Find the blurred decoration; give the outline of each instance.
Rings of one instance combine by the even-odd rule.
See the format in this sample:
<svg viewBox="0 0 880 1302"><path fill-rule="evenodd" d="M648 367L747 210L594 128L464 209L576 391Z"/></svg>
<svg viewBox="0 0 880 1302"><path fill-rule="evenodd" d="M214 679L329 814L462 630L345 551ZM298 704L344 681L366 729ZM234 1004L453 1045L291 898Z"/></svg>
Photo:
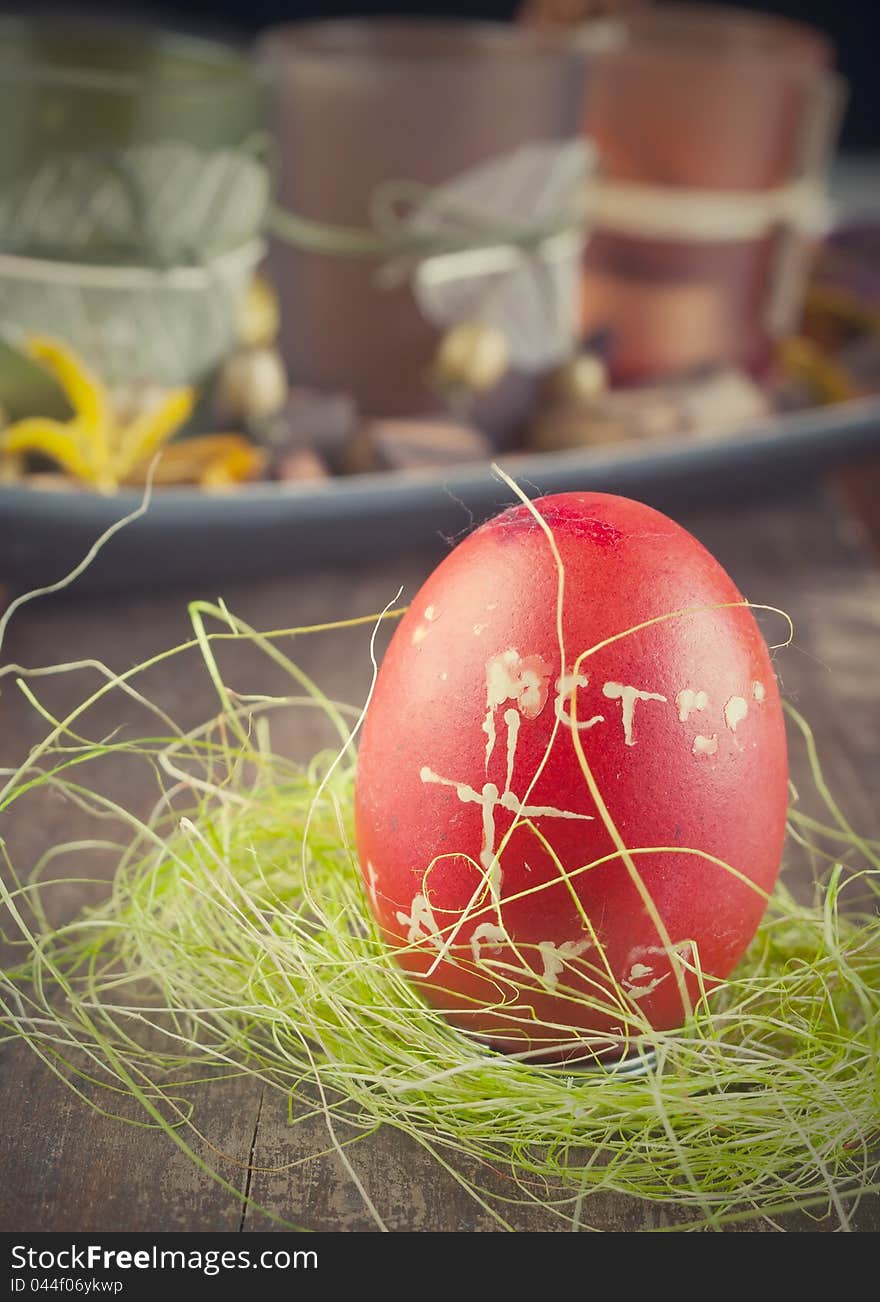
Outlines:
<svg viewBox="0 0 880 1302"><path fill-rule="evenodd" d="M0 140L0 327L11 340L46 332L67 340L108 383L146 381L168 385L200 382L236 341L240 305L263 250L261 238L269 197L267 146L268 81L264 69L224 45L142 29L44 17L0 19L0 117L7 125Z"/></svg>
<svg viewBox="0 0 880 1302"><path fill-rule="evenodd" d="M277 293L273 285L262 274L253 276L241 301L237 322L238 339L243 345L251 347L269 346L275 343L280 329L280 307Z"/></svg>
<svg viewBox="0 0 880 1302"><path fill-rule="evenodd" d="M72 415L65 421L41 416L27 417L0 428L0 482L15 482L27 478L36 486L52 489L85 486L109 494L124 485L143 485L151 468L155 485L197 484L206 489L223 489L261 476L269 460L267 452L239 433L204 435L169 444L193 412L194 394L191 388L165 389L154 384L107 388L74 351L58 339L34 337L27 340L25 357L49 376L63 393ZM28 476L28 461L36 459L38 470ZM41 465L47 461L57 468L47 475Z"/></svg>
<svg viewBox="0 0 880 1302"><path fill-rule="evenodd" d="M243 54L221 43L169 33L130 23L101 22L49 13L20 18L0 17L0 119L17 127L0 137L0 190L62 156L88 152L110 158L136 144L182 142L205 152L252 147L265 131L269 85L264 71Z"/></svg>
<svg viewBox="0 0 880 1302"><path fill-rule="evenodd" d="M162 486L194 484L208 490L224 490L261 477L267 465L267 454L240 434L227 433L193 437L171 444L164 449L153 471L153 483ZM150 466L150 461L140 460L132 469L127 479L128 484L143 485Z"/></svg>
<svg viewBox="0 0 880 1302"><path fill-rule="evenodd" d="M288 385L284 364L279 353L269 345L241 349L228 356L219 371L214 392L214 408L220 421L244 425L270 417L282 409L288 396Z"/></svg>
<svg viewBox="0 0 880 1302"><path fill-rule="evenodd" d="M846 401L858 396L855 385L840 363L809 338L794 336L780 342L777 355L782 374L799 387L803 404L822 405Z"/></svg>
<svg viewBox="0 0 880 1302"><path fill-rule="evenodd" d="M324 465L341 470L345 454L361 423L360 413L350 394L346 392L330 392L296 386L289 390L284 406L270 417L250 422L250 431L258 442L269 451L273 463L276 467L291 457L296 458L303 452L314 453Z"/></svg>
<svg viewBox="0 0 880 1302"><path fill-rule="evenodd" d="M553 11L564 30L543 30L536 6L523 11L518 32L481 25L334 22L296 25L269 33L262 48L277 71L280 198L271 226L281 240L273 260L286 309L283 347L295 381L322 387L346 386L370 416L438 414L431 388L498 441L507 442L537 393L522 382L566 361L582 337L603 331L609 343L604 358L612 384L652 381L715 366L757 373L773 359L774 341L797 328L812 248L829 223L825 180L843 96L824 37L805 26L747 12L690 6L623 6L594 23L568 5ZM586 243L579 326L574 298L577 262ZM570 134L574 106L591 148L579 151ZM348 164L341 177L328 160L345 155ZM599 151L600 173L591 179L592 145ZM357 121L359 147L351 148L350 127ZM516 403L498 403L519 384Z"/></svg>
<svg viewBox="0 0 880 1302"><path fill-rule="evenodd" d="M307 447L288 452L276 461L274 468L274 476L278 481L289 483L317 482L327 479L330 473L329 468L316 451Z"/></svg>
<svg viewBox="0 0 880 1302"><path fill-rule="evenodd" d="M168 385L201 382L236 343L239 305L262 254L262 242L255 241L202 265L180 265L167 270L121 264L73 263L0 254L0 328L10 340L51 332L69 341L110 384L147 380Z"/></svg>
<svg viewBox="0 0 880 1302"><path fill-rule="evenodd" d="M469 425L440 421L421 421L413 419L387 419L370 421L360 427L345 453L344 466L347 473L363 473L371 471L422 471L487 460L491 453L491 446L485 434Z"/></svg>
<svg viewBox="0 0 880 1302"><path fill-rule="evenodd" d="M514 26L447 22L412 23L377 20L293 25L269 31L260 48L278 77L276 116L278 198L272 266L283 304L282 346L294 383L332 390L347 389L366 414L382 417L420 415L441 410L432 381L432 362L443 332L473 319L498 327L492 296L511 293L504 315L504 334L528 329L534 339L546 332L547 309L534 282L550 282L556 317L560 299L553 241L568 231L571 286L583 228L581 184L588 154L578 143L591 42ZM486 399L475 402L470 417L499 437L520 423L529 386L513 367ZM566 347L571 347L578 324L571 314Z"/></svg>
<svg viewBox="0 0 880 1302"><path fill-rule="evenodd" d="M424 254L418 261L411 279L416 303L427 321L451 331L478 322L507 341L507 364L526 373L540 372L570 354L577 326L579 269L586 234L588 181L595 159L584 141L557 143L530 143L464 172L431 192L416 207L406 223L414 231L439 237L460 231L471 246L455 251ZM470 386L476 390L493 388L503 371L492 380ZM475 351L485 352L484 337L474 336Z"/></svg>
<svg viewBox="0 0 880 1302"><path fill-rule="evenodd" d="M880 393L880 224L859 223L836 231L819 252L811 285L807 293L801 334L781 342L777 356L783 376L799 391L802 403L833 403Z"/></svg>
<svg viewBox="0 0 880 1302"><path fill-rule="evenodd" d="M227 490L259 479L314 486L334 475L390 472L429 476L509 450L557 452L612 446L637 459L648 446L724 439L732 431L771 428L774 414L880 392L880 238L867 224L821 239L829 216L824 182L843 96L826 39L807 27L760 14L676 4L529 0L515 25L380 20L297 23L267 32L254 59L214 42L56 19L0 20L0 112L8 125L0 140L0 481L57 490L79 485L106 493L142 483L158 450L154 483ZM274 239L269 270L260 265L268 235Z"/></svg>
<svg viewBox="0 0 880 1302"><path fill-rule="evenodd" d="M771 407L767 394L742 371L721 369L658 385L648 385L599 393L562 393L553 389L531 419L527 445L538 451L558 451L576 448L679 438L708 438L742 426L759 423L770 415Z"/></svg>
<svg viewBox="0 0 880 1302"><path fill-rule="evenodd" d="M269 201L269 179L267 165L244 152L226 149L207 151L177 140L121 147L105 154L86 152L62 155L11 181L0 195L0 248L30 258L53 258L91 263L172 267L179 264L202 265L223 254L249 244L261 232Z"/></svg>
<svg viewBox="0 0 880 1302"><path fill-rule="evenodd" d="M151 389L146 403L129 418L121 420L108 389L75 352L59 339L32 337L25 342L25 353L53 377L65 394L73 414L66 422L42 416L27 417L8 426L0 435L0 453L18 459L27 454L40 454L49 458L76 479L103 492L113 492L141 463L147 463L188 418L193 408L193 391L187 387L165 391Z"/></svg>
<svg viewBox="0 0 880 1302"><path fill-rule="evenodd" d="M510 350L506 334L501 328L478 320L471 321L465 320L449 329L440 341L431 368L432 380L436 389L454 403L460 396L468 396L490 390L501 380L510 363Z"/></svg>
<svg viewBox="0 0 880 1302"><path fill-rule="evenodd" d="M601 182L596 197L583 286L583 325L588 332L602 327L610 332L609 364L616 383L655 378L710 364L759 369L772 358L773 340L797 327L812 246L827 228L826 173L837 130L844 94L831 70L832 52L824 36L810 28L757 13L689 5L664 5L639 9L613 20L614 38L594 61L584 125L601 158Z"/></svg>
<svg viewBox="0 0 880 1302"><path fill-rule="evenodd" d="M541 397L549 403L574 404L595 399L609 387L606 363L595 352L585 351L570 358L562 365L549 372L542 385Z"/></svg>
<svg viewBox="0 0 880 1302"><path fill-rule="evenodd" d="M804 328L807 335L828 348L835 349L867 334L880 337L880 224L863 222L844 226L832 234L819 251L812 282L806 297Z"/></svg>

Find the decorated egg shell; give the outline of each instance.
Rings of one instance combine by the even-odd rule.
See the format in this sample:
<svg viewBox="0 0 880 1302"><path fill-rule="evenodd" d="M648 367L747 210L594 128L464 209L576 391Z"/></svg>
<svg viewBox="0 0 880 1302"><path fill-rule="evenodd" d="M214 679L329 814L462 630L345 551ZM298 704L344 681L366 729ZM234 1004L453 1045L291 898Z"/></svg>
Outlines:
<svg viewBox="0 0 880 1302"><path fill-rule="evenodd" d="M356 786L356 836L367 899L400 964L453 1023L501 1049L546 1056L609 1052L633 1036L680 1026L700 998L733 970L756 930L778 873L787 811L787 759L781 703L768 649L751 611L725 571L695 538L663 514L633 500L602 494L568 492L513 507L476 530L439 565L412 601L384 656L362 734Z"/></svg>

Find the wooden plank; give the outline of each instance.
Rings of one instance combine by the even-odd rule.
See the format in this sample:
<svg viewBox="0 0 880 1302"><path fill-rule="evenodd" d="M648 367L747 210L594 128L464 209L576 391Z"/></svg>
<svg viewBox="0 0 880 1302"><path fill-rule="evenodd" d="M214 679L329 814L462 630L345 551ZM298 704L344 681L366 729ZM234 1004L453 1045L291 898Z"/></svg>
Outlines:
<svg viewBox="0 0 880 1302"><path fill-rule="evenodd" d="M828 499L816 494L728 509L681 512L680 517L724 562L748 597L787 608L796 622L796 644L777 658L786 693L811 719L831 787L854 822L869 835L880 832L877 787L880 753L880 576ZM22 1046L6 1046L2 1053L6 1085L2 1122L5 1180L0 1183L0 1223L4 1228L79 1229L208 1229L268 1229L267 1221L212 1185L160 1134L100 1118L83 1108ZM287 1219L322 1229L368 1230L372 1223L336 1156L291 1166L327 1145L320 1121L290 1129L284 1103L240 1082L204 1089L198 1119L213 1144L241 1163L254 1153L251 1195ZM24 665L97 656L122 669L186 636L185 593L171 589L148 594L52 598L21 611L10 627L6 656ZM290 626L377 611L405 584L409 598L438 556L425 551L361 569L327 570L246 588L223 589L230 608L259 628ZM393 1230L491 1229L492 1224L425 1155L395 1134L384 1133L352 1149L351 1158ZM358 702L369 684L368 628L298 640L293 654L331 695ZM85 834L90 821L82 811L54 798L15 809L2 833L17 864L31 863L50 845ZM197 724L218 708L211 683L191 651L187 659L152 671L143 684L149 695L184 725ZM44 729L8 681L0 697L0 766L15 763ZM282 690L281 677L268 673L251 648L226 646L221 659L226 680L240 690ZM81 726L94 738L122 725L132 732L156 726L134 703L116 694L91 711ZM136 765L118 764L103 775L111 794L145 815L156 794ZM590 1223L631 1230L656 1224L658 1209L612 1199L592 1208ZM298 714L281 728L282 746L304 757L329 739L316 718ZM41 697L55 712L69 707L97 677L86 670L64 681L39 683ZM56 921L75 911L83 892L58 893ZM880 1228L876 1199L859 1212L860 1228ZM238 1188L245 1188L242 1170L229 1162L223 1167ZM795 751L792 770L799 785L806 786L802 757ZM108 866L95 861L94 872L107 874Z"/></svg>
<svg viewBox="0 0 880 1302"><path fill-rule="evenodd" d="M0 1183L0 1229L7 1231L180 1231L202 1229L237 1232L242 1222L242 1203L203 1173L165 1135L99 1116L63 1085L25 1044L5 1045L0 1056L3 1083L2 1179ZM260 1089L254 1082L242 1080L188 1090L195 1103L199 1126L231 1160L224 1160L208 1145L191 1136L193 1147L238 1190L245 1191ZM138 1117L137 1109L128 1106L125 1113Z"/></svg>

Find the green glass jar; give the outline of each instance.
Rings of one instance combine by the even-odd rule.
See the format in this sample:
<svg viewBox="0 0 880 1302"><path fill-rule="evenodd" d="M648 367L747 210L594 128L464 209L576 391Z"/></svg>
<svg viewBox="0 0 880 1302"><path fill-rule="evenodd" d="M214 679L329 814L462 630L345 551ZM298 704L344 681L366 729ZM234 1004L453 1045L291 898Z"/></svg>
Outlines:
<svg viewBox="0 0 880 1302"><path fill-rule="evenodd" d="M207 150L242 147L267 128L269 81L267 71L243 52L220 43L128 25L108 26L60 18L0 18L0 120L5 124L0 139L0 186L57 154L89 149L114 149L173 137Z"/></svg>
<svg viewBox="0 0 880 1302"><path fill-rule="evenodd" d="M49 332L66 339L111 382L146 379L172 383L201 379L234 344L237 306L259 256L270 196L268 157L269 74L245 52L219 43L127 25L112 26L54 18L0 18L0 290L0 328L7 337Z"/></svg>

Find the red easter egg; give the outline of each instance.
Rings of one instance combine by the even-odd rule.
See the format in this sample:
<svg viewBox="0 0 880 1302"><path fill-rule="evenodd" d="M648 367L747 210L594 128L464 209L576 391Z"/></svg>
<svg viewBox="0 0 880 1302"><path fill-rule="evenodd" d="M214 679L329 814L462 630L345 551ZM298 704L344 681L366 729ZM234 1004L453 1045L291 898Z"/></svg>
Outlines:
<svg viewBox="0 0 880 1302"><path fill-rule="evenodd" d="M779 869L787 810L787 758L780 695L767 647L750 609L726 572L695 538L667 517L640 503L605 494L567 493L541 499L511 508L475 531L440 564L410 604L383 659L363 730L356 782L356 837L367 897L385 937L425 996L458 1026L506 1050L564 1057L583 1048L598 1054L634 1035L680 1026L702 994L731 972L755 932Z"/></svg>

